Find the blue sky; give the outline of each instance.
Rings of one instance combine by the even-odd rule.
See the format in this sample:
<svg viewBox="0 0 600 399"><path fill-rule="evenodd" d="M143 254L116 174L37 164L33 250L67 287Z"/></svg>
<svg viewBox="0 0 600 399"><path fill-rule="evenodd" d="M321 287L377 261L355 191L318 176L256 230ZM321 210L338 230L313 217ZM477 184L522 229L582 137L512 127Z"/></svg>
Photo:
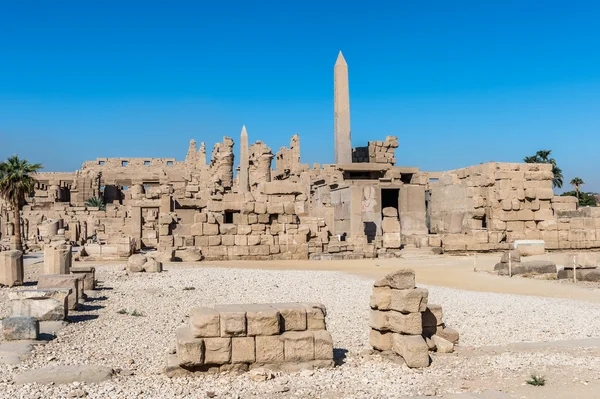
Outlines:
<svg viewBox="0 0 600 399"><path fill-rule="evenodd" d="M206 142L208 151L226 134L238 142L241 125L246 124L251 142L261 139L275 152L297 132L301 137L301 158L304 163L333 163L333 65L340 49L349 63L353 147L394 134L399 137L398 164L436 172L491 161L517 162L541 149L551 149L568 182L575 175L587 181L584 190L600 191L600 177L592 163L600 146L600 3L591 1L375 1L371 2L329 1L187 1L40 1L0 1L0 160L15 152L54 171L75 171L86 160L102 157L185 157L190 138Z"/></svg>

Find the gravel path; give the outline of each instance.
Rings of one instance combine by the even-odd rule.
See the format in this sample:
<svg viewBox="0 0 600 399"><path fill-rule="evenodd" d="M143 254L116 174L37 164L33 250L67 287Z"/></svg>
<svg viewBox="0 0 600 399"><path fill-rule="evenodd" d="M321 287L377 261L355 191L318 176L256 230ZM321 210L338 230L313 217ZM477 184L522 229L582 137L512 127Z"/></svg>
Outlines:
<svg viewBox="0 0 600 399"><path fill-rule="evenodd" d="M0 398L24 397L29 398L76 397L85 393L91 398L170 397L207 397L207 392L222 397L314 397L383 398L404 395L472 390L474 386L502 386L513 379L521 383L532 370L544 369L551 373L566 373L569 367L582 367L592 375L600 376L600 359L588 350L572 350L568 353L552 351L531 353L507 352L496 354L435 355L432 366L425 370L413 370L368 352L368 306L373 280L343 273L320 271L287 271L202 268L179 264L166 266L166 273L125 276L124 267L112 265L96 266L102 289L91 294L84 311L72 314L74 322L60 332L57 339L37 348L32 357L18 366L0 365ZM228 375L170 379L162 374L167 352L174 347L174 331L186 318L187 313L193 306L212 306L220 303L289 302L323 302L328 309L327 326L332 334L337 357L344 364L336 369L281 376L270 381L259 383L251 381L247 375ZM429 286L430 302L442 304L447 324L461 332L461 347L493 346L517 342L562 340L600 336L600 304L545 298L463 291ZM14 386L12 376L26 369L69 364L95 364L126 370L114 380L94 386ZM7 288L0 289L0 317L8 317ZM27 278L35 278L37 270L30 266ZM490 369L498 372L492 378L489 374ZM472 383L478 379L484 381L484 385ZM131 316L134 310L142 316Z"/></svg>

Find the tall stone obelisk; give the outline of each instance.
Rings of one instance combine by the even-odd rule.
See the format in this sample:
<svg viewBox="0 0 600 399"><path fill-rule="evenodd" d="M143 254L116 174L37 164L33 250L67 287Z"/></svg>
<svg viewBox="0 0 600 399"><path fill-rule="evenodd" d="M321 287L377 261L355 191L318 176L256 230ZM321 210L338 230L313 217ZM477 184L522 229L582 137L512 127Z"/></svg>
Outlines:
<svg viewBox="0 0 600 399"><path fill-rule="evenodd" d="M238 192L249 192L249 154L248 137L245 125L242 128L240 140L240 160L239 185Z"/></svg>
<svg viewBox="0 0 600 399"><path fill-rule="evenodd" d="M335 164L348 164L352 163L352 150L351 139L350 116L349 90L348 71L348 66L340 50L334 68L334 142Z"/></svg>

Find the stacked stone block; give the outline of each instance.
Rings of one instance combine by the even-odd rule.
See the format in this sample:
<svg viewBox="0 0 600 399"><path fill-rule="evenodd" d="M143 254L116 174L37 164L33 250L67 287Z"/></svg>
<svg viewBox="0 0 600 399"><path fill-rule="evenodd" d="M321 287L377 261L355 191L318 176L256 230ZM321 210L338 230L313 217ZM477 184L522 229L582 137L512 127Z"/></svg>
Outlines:
<svg viewBox="0 0 600 399"><path fill-rule="evenodd" d="M373 348L380 351L390 351L402 357L409 367L427 367L430 363L429 350L436 348L436 344L430 344L433 336L445 350L449 347L453 348L453 343L441 335L452 335L451 331L443 331L446 329L442 321L442 311L440 305L427 305L428 299L428 290L415 287L415 278L414 271L407 269L401 269L375 282L370 301L370 343Z"/></svg>
<svg viewBox="0 0 600 399"><path fill-rule="evenodd" d="M399 250L402 244L401 241L401 229L400 222L398 216L398 209L391 207L387 207L382 210L383 217L381 226L383 233L383 249L394 249Z"/></svg>
<svg viewBox="0 0 600 399"><path fill-rule="evenodd" d="M218 305L212 308L193 308L190 314L189 323L176 330L176 355L169 359L168 373L172 375L182 372L182 368L189 371L220 371L235 370L242 371L259 367L289 371L333 366L333 345L330 333L326 330L325 319L326 311L324 306L320 304L290 303L273 304Z"/></svg>
<svg viewBox="0 0 600 399"><path fill-rule="evenodd" d="M352 160L353 163L365 163L395 164L396 160L395 155L395 150L399 145L398 140L396 136L387 136L385 141L369 141L367 147L358 147L353 149Z"/></svg>

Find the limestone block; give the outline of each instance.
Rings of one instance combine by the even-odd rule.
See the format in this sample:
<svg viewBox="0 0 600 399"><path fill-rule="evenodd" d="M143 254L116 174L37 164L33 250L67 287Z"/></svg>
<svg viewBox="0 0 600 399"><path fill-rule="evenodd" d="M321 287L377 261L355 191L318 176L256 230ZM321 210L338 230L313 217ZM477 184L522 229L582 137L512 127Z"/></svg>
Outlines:
<svg viewBox="0 0 600 399"><path fill-rule="evenodd" d="M240 363L253 363L256 361L255 352L255 337L233 337L231 340L231 362L235 364Z"/></svg>
<svg viewBox="0 0 600 399"><path fill-rule="evenodd" d="M454 344L458 344L459 340L459 333L455 330L451 328L447 327L446 327L442 329L437 329L436 333L438 336L451 342Z"/></svg>
<svg viewBox="0 0 600 399"><path fill-rule="evenodd" d="M254 205L254 212L257 214L266 214L267 212L267 205L263 202L255 202Z"/></svg>
<svg viewBox="0 0 600 399"><path fill-rule="evenodd" d="M388 317L389 311L371 310L370 315L370 327L377 330L382 331L390 331Z"/></svg>
<svg viewBox="0 0 600 399"><path fill-rule="evenodd" d="M381 225L383 233L399 233L400 231L400 224L399 220L391 218L384 218L382 221L382 225Z"/></svg>
<svg viewBox="0 0 600 399"><path fill-rule="evenodd" d="M43 274L69 274L72 261L72 249L71 245L62 243L63 244L51 244L44 247L44 265L42 271Z"/></svg>
<svg viewBox="0 0 600 399"><path fill-rule="evenodd" d="M9 292L8 297L10 301L11 316L29 316L34 317L40 321L60 321L66 319L68 308L67 298L71 293L71 289L39 289L35 290L25 290Z"/></svg>
<svg viewBox="0 0 600 399"><path fill-rule="evenodd" d="M287 362L300 362L314 360L315 356L314 335L312 331L290 331L282 334L281 336L284 342L284 360Z"/></svg>
<svg viewBox="0 0 600 399"><path fill-rule="evenodd" d="M386 310L390 310L391 302L391 288L387 287L374 287L370 299L370 307L373 309Z"/></svg>
<svg viewBox="0 0 600 399"><path fill-rule="evenodd" d="M256 344L256 363L280 363L284 361L284 341L281 335L275 335L271 336L256 336L255 340Z"/></svg>
<svg viewBox="0 0 600 399"><path fill-rule="evenodd" d="M306 304L302 304L306 307L307 321L307 330L325 330L326 328L325 317L327 313L324 305L316 303L310 303Z"/></svg>
<svg viewBox="0 0 600 399"><path fill-rule="evenodd" d="M220 315L220 333L221 337L230 337L245 336L247 331L246 326L246 313L241 305L218 305L214 308Z"/></svg>
<svg viewBox="0 0 600 399"><path fill-rule="evenodd" d="M280 314L278 310L267 304L250 304L241 306L246 311L247 329L247 336L270 335L279 334L281 330L280 321Z"/></svg>
<svg viewBox="0 0 600 399"><path fill-rule="evenodd" d="M4 251L0 252L0 287L1 285L12 287L18 285L22 285L24 280L23 253L17 250L11 250L9 251Z"/></svg>
<svg viewBox="0 0 600 399"><path fill-rule="evenodd" d="M199 236L203 235L203 223L195 223L191 225L190 230L190 234L194 236Z"/></svg>
<svg viewBox="0 0 600 399"><path fill-rule="evenodd" d="M202 307L192 308L190 314L189 323L189 327L192 335L199 338L204 337L220 337L220 313L213 309Z"/></svg>
<svg viewBox="0 0 600 399"><path fill-rule="evenodd" d="M390 309L396 311L403 313L410 313L423 312L426 310L428 298L428 290L421 288L415 288L413 289L408 289L400 290L392 289L390 290L391 298Z"/></svg>
<svg viewBox="0 0 600 399"><path fill-rule="evenodd" d="M260 236L256 235L248 235L250 236L245 236L243 237L247 237L247 245L250 246L255 246L260 244L261 240Z"/></svg>
<svg viewBox="0 0 600 399"><path fill-rule="evenodd" d="M394 351L404 359L408 367L413 368L429 367L429 360L428 347L424 339L421 335L412 335L392 334L392 347Z"/></svg>
<svg viewBox="0 0 600 399"><path fill-rule="evenodd" d="M131 273L140 272L142 272L145 264L147 260L146 256L143 254L133 254L135 255L131 255L128 259L127 266L127 271Z"/></svg>
<svg viewBox="0 0 600 399"><path fill-rule="evenodd" d="M317 330L312 332L314 337L314 360L333 360L333 341L330 332L323 330Z"/></svg>
<svg viewBox="0 0 600 399"><path fill-rule="evenodd" d="M200 250L201 249L193 248L187 248L184 250L179 250L175 251L175 257L180 259L183 262L193 262L200 261L202 258L202 254Z"/></svg>
<svg viewBox="0 0 600 399"><path fill-rule="evenodd" d="M85 290L95 290L95 268L90 266L72 266L71 269L71 273L75 275L79 275L83 277L84 285Z"/></svg>
<svg viewBox="0 0 600 399"><path fill-rule="evenodd" d="M155 259L150 257L148 257L146 262L144 265L144 271L148 273L158 273L162 272L162 263Z"/></svg>
<svg viewBox="0 0 600 399"><path fill-rule="evenodd" d="M267 213L270 214L283 214L284 212L284 207L283 203L279 202L268 202L267 205Z"/></svg>
<svg viewBox="0 0 600 399"><path fill-rule="evenodd" d="M401 290L406 289L411 289L415 288L415 275L413 270L409 269L401 269L397 271L389 274L374 283L374 287L389 287L393 289Z"/></svg>
<svg viewBox="0 0 600 399"><path fill-rule="evenodd" d="M369 339L370 345L374 348L381 351L385 351L392 350L392 337L393 333L389 332L382 332L371 328Z"/></svg>
<svg viewBox="0 0 600 399"><path fill-rule="evenodd" d="M514 244L515 248L519 250L522 255L526 256L537 255L541 255L545 253L545 245L544 241L540 240L515 240Z"/></svg>
<svg viewBox="0 0 600 399"><path fill-rule="evenodd" d="M443 313L441 305L429 304L427 308L422 314L422 322L423 328L430 327L441 326L443 323Z"/></svg>
<svg viewBox="0 0 600 399"><path fill-rule="evenodd" d="M554 198L554 194L552 189L551 187L549 188L537 188L536 191L536 195L537 199L544 200L550 200Z"/></svg>
<svg viewBox="0 0 600 399"><path fill-rule="evenodd" d="M390 330L397 333L406 334L422 334L422 316L420 312L414 313L410 313L404 314L399 312L393 311L387 311L387 320L388 326L387 330Z"/></svg>
<svg viewBox="0 0 600 399"><path fill-rule="evenodd" d="M573 268L575 265L577 269L588 268L595 268L600 265L598 253L592 253L581 253L573 254L573 253L565 255L565 260L564 264L565 268Z"/></svg>
<svg viewBox="0 0 600 399"><path fill-rule="evenodd" d="M2 329L4 337L4 340L8 341L19 340L37 340L39 333L39 322L35 317L27 316L18 316L16 317L9 317L2 320Z"/></svg>
<svg viewBox="0 0 600 399"><path fill-rule="evenodd" d="M454 344L446 339L441 337L437 335L432 335L431 339L435 345L438 353L452 353L454 350Z"/></svg>
<svg viewBox="0 0 600 399"><path fill-rule="evenodd" d="M194 337L190 329L186 326L181 326L176 331L176 350L179 366L190 367L200 366L204 364L204 339Z"/></svg>
<svg viewBox="0 0 600 399"><path fill-rule="evenodd" d="M237 228L237 234L240 235L246 235L251 234L252 230L252 226L250 225L238 225Z"/></svg>
<svg viewBox="0 0 600 399"><path fill-rule="evenodd" d="M235 244L235 235L225 235L221 236L221 241L222 245L229 246L234 246Z"/></svg>
<svg viewBox="0 0 600 399"><path fill-rule="evenodd" d="M82 280L80 276L67 274L57 274L53 275L39 275L37 287L39 289L70 289L71 291L67 299L68 310L72 310L77 309L78 301L82 296L83 293L79 291L79 285L78 280Z"/></svg>
<svg viewBox="0 0 600 399"><path fill-rule="evenodd" d="M382 209L382 213L384 217L397 218L398 218L398 211L396 208L392 207L387 207Z"/></svg>
<svg viewBox="0 0 600 399"><path fill-rule="evenodd" d="M394 249L398 249L402 246L400 233L384 233L383 236L383 247L386 248Z"/></svg>
<svg viewBox="0 0 600 399"><path fill-rule="evenodd" d="M521 254L519 250L517 249L513 249L515 250L511 250L503 252L501 259L502 264L503 263L508 263L509 259L509 255L510 256L511 262L520 262L521 260Z"/></svg>
<svg viewBox="0 0 600 399"><path fill-rule="evenodd" d="M221 245L221 236L219 235L215 235L217 236L209 236L209 240L208 245L211 246L217 246Z"/></svg>
<svg viewBox="0 0 600 399"><path fill-rule="evenodd" d="M554 215L552 209L540 209L540 210L533 212L533 219L536 221L547 221L554 220Z"/></svg>
<svg viewBox="0 0 600 399"><path fill-rule="evenodd" d="M248 245L248 236L244 235L235 235L235 239L234 237L236 247L237 246L244 246Z"/></svg>
<svg viewBox="0 0 600 399"><path fill-rule="evenodd" d="M307 314L306 307L297 303L277 303L270 305L278 310L281 316L281 331L303 331L307 329Z"/></svg>
<svg viewBox="0 0 600 399"><path fill-rule="evenodd" d="M232 338L204 338L205 351L204 352L204 364L214 364L219 365L229 363L231 360L231 346Z"/></svg>
<svg viewBox="0 0 600 399"><path fill-rule="evenodd" d="M147 256L153 258L158 261L162 263L166 262L170 262L174 260L175 256L175 250L172 248L164 248L147 254Z"/></svg>

